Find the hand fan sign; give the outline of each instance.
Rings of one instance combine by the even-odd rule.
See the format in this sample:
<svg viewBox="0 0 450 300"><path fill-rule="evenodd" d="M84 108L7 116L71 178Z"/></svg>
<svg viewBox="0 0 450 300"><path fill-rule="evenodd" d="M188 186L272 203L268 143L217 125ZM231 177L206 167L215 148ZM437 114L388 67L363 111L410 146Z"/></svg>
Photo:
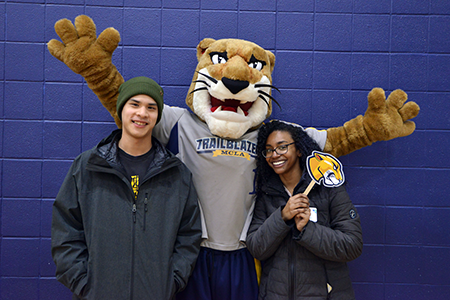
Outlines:
<svg viewBox="0 0 450 300"><path fill-rule="evenodd" d="M311 155L307 157L306 164L308 173L312 179L312 180L303 194L307 195L315 184L322 184L327 187L337 187L341 185L345 182L345 177L343 171L343 167L340 161L336 158L330 154L317 151L313 151Z"/></svg>

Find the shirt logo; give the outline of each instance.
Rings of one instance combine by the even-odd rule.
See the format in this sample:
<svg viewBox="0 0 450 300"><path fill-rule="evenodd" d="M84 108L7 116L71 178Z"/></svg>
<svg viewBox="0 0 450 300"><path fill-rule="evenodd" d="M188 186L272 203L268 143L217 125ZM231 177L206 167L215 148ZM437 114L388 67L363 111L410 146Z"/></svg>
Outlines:
<svg viewBox="0 0 450 300"><path fill-rule="evenodd" d="M138 196L139 186L139 175L134 175L132 176L131 177L131 184L133 191L134 195L136 200Z"/></svg>
<svg viewBox="0 0 450 300"><path fill-rule="evenodd" d="M196 149L197 153L213 153L213 157L222 156L228 156L246 158L244 159L250 160L256 156L256 143L248 140L240 140L236 141L223 139L218 137L208 137L206 138L201 138L196 140Z"/></svg>

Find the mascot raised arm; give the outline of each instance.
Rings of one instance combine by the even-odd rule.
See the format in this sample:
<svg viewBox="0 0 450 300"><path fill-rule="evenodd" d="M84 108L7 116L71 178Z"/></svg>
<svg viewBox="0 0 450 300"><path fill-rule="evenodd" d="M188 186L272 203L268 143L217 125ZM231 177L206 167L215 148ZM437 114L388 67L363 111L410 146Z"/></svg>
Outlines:
<svg viewBox="0 0 450 300"><path fill-rule="evenodd" d="M271 74L276 60L274 54L251 42L238 39L225 39L217 40L206 38L197 45L198 63L185 101L189 109L165 106L162 119L154 131L154 135L180 157L191 171L198 194L202 215L203 240L200 254L189 284L184 283L177 288L184 291L177 295L177 299L256 299L258 286L254 261L245 246L247 230L250 223L255 199L254 190L254 178L256 142L258 127L271 115L274 99L270 93L273 87ZM112 63L111 57L120 40L119 32L112 28L105 29L97 38L94 22L88 16L78 16L73 24L67 19L59 20L55 25L55 30L62 41L52 40L47 44L50 53L84 78L90 87L114 118L117 126L122 127L116 112L118 89L124 80ZM384 90L375 87L368 95L368 108L365 113L347 122L342 126L321 131L311 128L305 129L326 152L338 157L377 142L409 135L415 130L415 123L409 120L418 115L419 107L415 102L406 102L408 96L401 90L394 90L386 100Z"/></svg>

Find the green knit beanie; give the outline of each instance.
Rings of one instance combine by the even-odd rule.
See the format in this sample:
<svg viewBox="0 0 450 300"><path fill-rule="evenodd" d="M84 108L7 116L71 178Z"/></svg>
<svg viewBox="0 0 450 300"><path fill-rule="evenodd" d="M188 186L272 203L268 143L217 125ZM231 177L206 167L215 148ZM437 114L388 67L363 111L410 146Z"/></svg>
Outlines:
<svg viewBox="0 0 450 300"><path fill-rule="evenodd" d="M118 115L121 121L122 119L121 114L124 106L127 101L131 98L136 95L142 94L147 95L154 99L157 104L158 108L158 117L156 123L160 121L162 115L163 107L163 95L164 93L162 88L153 80L147 77L141 76L139 77L135 77L123 83L119 88L119 93L116 106Z"/></svg>

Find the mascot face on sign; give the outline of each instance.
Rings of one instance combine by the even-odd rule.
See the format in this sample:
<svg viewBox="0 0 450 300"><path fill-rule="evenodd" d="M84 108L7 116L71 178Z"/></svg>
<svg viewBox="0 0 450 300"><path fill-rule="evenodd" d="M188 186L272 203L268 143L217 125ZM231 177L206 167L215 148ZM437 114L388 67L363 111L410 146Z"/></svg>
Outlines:
<svg viewBox="0 0 450 300"><path fill-rule="evenodd" d="M201 41L197 47L197 54L198 64L185 102L195 114L206 123L213 134L225 138L238 139L250 129L259 127L266 118L270 116L272 109L272 98L271 94L272 73L275 61L274 54L251 42L237 39L226 39L216 40L207 38Z"/></svg>
<svg viewBox="0 0 450 300"><path fill-rule="evenodd" d="M336 187L341 185L344 183L345 179L341 162L333 156L329 154L316 151L313 151L312 155L308 156L307 160L309 176L318 183L322 182L324 186L329 187Z"/></svg>

